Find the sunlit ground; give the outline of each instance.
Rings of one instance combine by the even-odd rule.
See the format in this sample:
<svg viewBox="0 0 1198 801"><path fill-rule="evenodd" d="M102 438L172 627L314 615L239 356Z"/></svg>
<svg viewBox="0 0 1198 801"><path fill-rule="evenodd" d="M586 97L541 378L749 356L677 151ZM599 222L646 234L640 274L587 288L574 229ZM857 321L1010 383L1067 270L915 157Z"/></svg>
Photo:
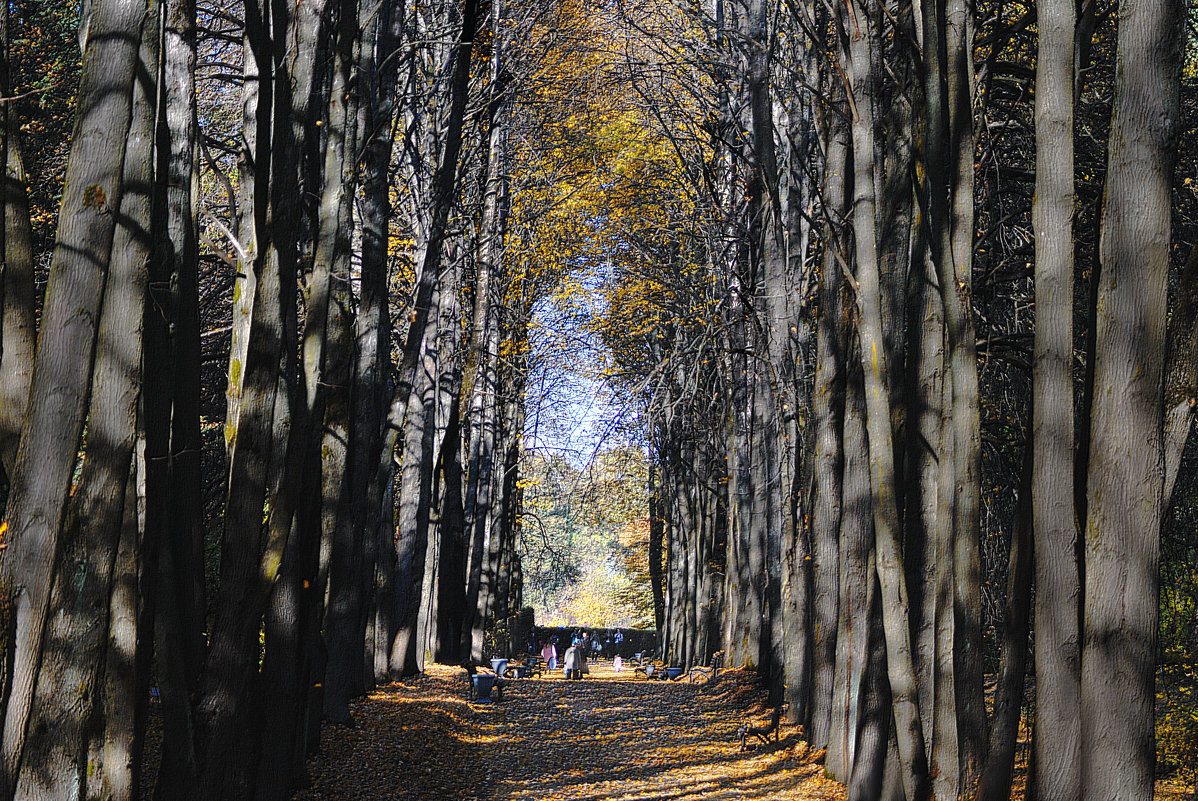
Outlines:
<svg viewBox="0 0 1198 801"><path fill-rule="evenodd" d="M807 750L796 727L783 726L780 740L741 753L737 731L742 722L761 722L769 713L760 704L763 695L749 674L731 671L711 688L703 683L648 681L628 670L616 675L609 661L591 662L591 677L567 682L559 671L553 676L511 682L501 704L467 702L464 672L456 667L431 666L427 677L378 691L355 707L358 728L324 727L322 755L309 762L313 786L296 799L348 799L357 798L519 800L548 799L665 801L680 799L842 799L842 787L822 777L822 766L807 761Z"/></svg>
<svg viewBox="0 0 1198 801"><path fill-rule="evenodd" d="M424 678L379 690L354 706L357 728L324 726L321 754L309 761L311 786L296 796L296 801L355 799L472 799L476 801L577 801L774 800L842 801L846 796L841 786L823 777L821 763L813 762L797 727L783 726L779 740L741 753L737 731L742 722L761 723L768 715L762 691L751 673L729 670L717 684L649 681L627 669L616 675L609 660L591 664L592 676L580 681L565 681L560 670L551 676L511 682L502 702L489 704L467 701L465 672L460 668L433 664ZM1191 796L1185 784L1161 781L1156 788L1157 801L1178 801ZM1022 800L1028 748L1023 731L1013 798Z"/></svg>

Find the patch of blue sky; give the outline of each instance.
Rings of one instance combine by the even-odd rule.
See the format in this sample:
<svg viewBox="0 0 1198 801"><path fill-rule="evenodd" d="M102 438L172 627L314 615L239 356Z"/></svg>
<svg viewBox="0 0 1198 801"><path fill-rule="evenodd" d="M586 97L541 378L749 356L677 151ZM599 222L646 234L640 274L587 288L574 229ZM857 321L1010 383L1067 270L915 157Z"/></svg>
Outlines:
<svg viewBox="0 0 1198 801"><path fill-rule="evenodd" d="M526 394L525 447L547 454L560 453L577 466L588 464L599 449L628 442L624 435L631 412L625 400L614 395L602 376L608 357L605 347L591 327L591 321L602 312L604 301L601 289L611 267L606 263L580 259L578 270L567 279L572 285L572 291L554 293L535 304L529 329L530 351L530 371Z"/></svg>

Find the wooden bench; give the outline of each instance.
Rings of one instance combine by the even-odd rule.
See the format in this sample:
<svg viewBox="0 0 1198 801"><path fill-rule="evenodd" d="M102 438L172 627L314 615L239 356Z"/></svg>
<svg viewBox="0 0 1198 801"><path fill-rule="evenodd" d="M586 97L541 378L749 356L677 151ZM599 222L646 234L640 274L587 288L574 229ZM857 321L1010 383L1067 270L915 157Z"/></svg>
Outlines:
<svg viewBox="0 0 1198 801"><path fill-rule="evenodd" d="M757 738L764 744L769 745L769 736L773 734L775 743L779 742L779 731L782 715L789 704L785 702L774 708L768 724L754 726L747 723L741 725L738 732L741 744L740 751L748 751L748 740L753 737Z"/></svg>
<svg viewBox="0 0 1198 801"><path fill-rule="evenodd" d="M689 673L689 681L693 684L697 675L706 677L708 683L715 680L723 666L725 655L725 651L720 651L713 654L707 667L699 666L692 667Z"/></svg>

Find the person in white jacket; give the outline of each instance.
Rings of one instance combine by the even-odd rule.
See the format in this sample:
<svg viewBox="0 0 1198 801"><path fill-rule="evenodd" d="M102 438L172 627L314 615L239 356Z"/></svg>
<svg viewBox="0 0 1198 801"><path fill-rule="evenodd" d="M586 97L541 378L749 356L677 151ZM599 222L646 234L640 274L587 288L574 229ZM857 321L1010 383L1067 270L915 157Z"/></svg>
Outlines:
<svg viewBox="0 0 1198 801"><path fill-rule="evenodd" d="M570 679L581 679L585 666L585 658L582 649L576 645L571 645L566 651L564 655L564 664L565 678Z"/></svg>

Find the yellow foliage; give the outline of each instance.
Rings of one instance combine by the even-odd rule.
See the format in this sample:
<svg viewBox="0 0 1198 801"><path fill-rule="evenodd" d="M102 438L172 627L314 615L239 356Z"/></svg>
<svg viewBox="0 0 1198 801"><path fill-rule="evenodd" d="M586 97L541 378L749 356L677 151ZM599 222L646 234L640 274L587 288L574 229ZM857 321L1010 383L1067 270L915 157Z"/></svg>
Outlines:
<svg viewBox="0 0 1198 801"><path fill-rule="evenodd" d="M1198 666L1186 659L1171 660L1157 670L1157 712L1156 718L1157 762L1159 772L1177 771L1180 777L1191 784L1195 779L1195 769L1198 764Z"/></svg>
<svg viewBox="0 0 1198 801"><path fill-rule="evenodd" d="M661 126L671 124L642 103L628 70L629 44L611 8L578 0L563 3L538 35L551 43L522 112L530 117L529 134L516 144L512 169L511 233L507 249L510 301L526 308L544 296L559 304L567 304L594 291L577 275L636 263L640 257L634 241L658 238L693 212L691 199L682 188L682 161ZM675 109L679 120L692 120L691 109ZM686 136L680 122L676 135Z"/></svg>

